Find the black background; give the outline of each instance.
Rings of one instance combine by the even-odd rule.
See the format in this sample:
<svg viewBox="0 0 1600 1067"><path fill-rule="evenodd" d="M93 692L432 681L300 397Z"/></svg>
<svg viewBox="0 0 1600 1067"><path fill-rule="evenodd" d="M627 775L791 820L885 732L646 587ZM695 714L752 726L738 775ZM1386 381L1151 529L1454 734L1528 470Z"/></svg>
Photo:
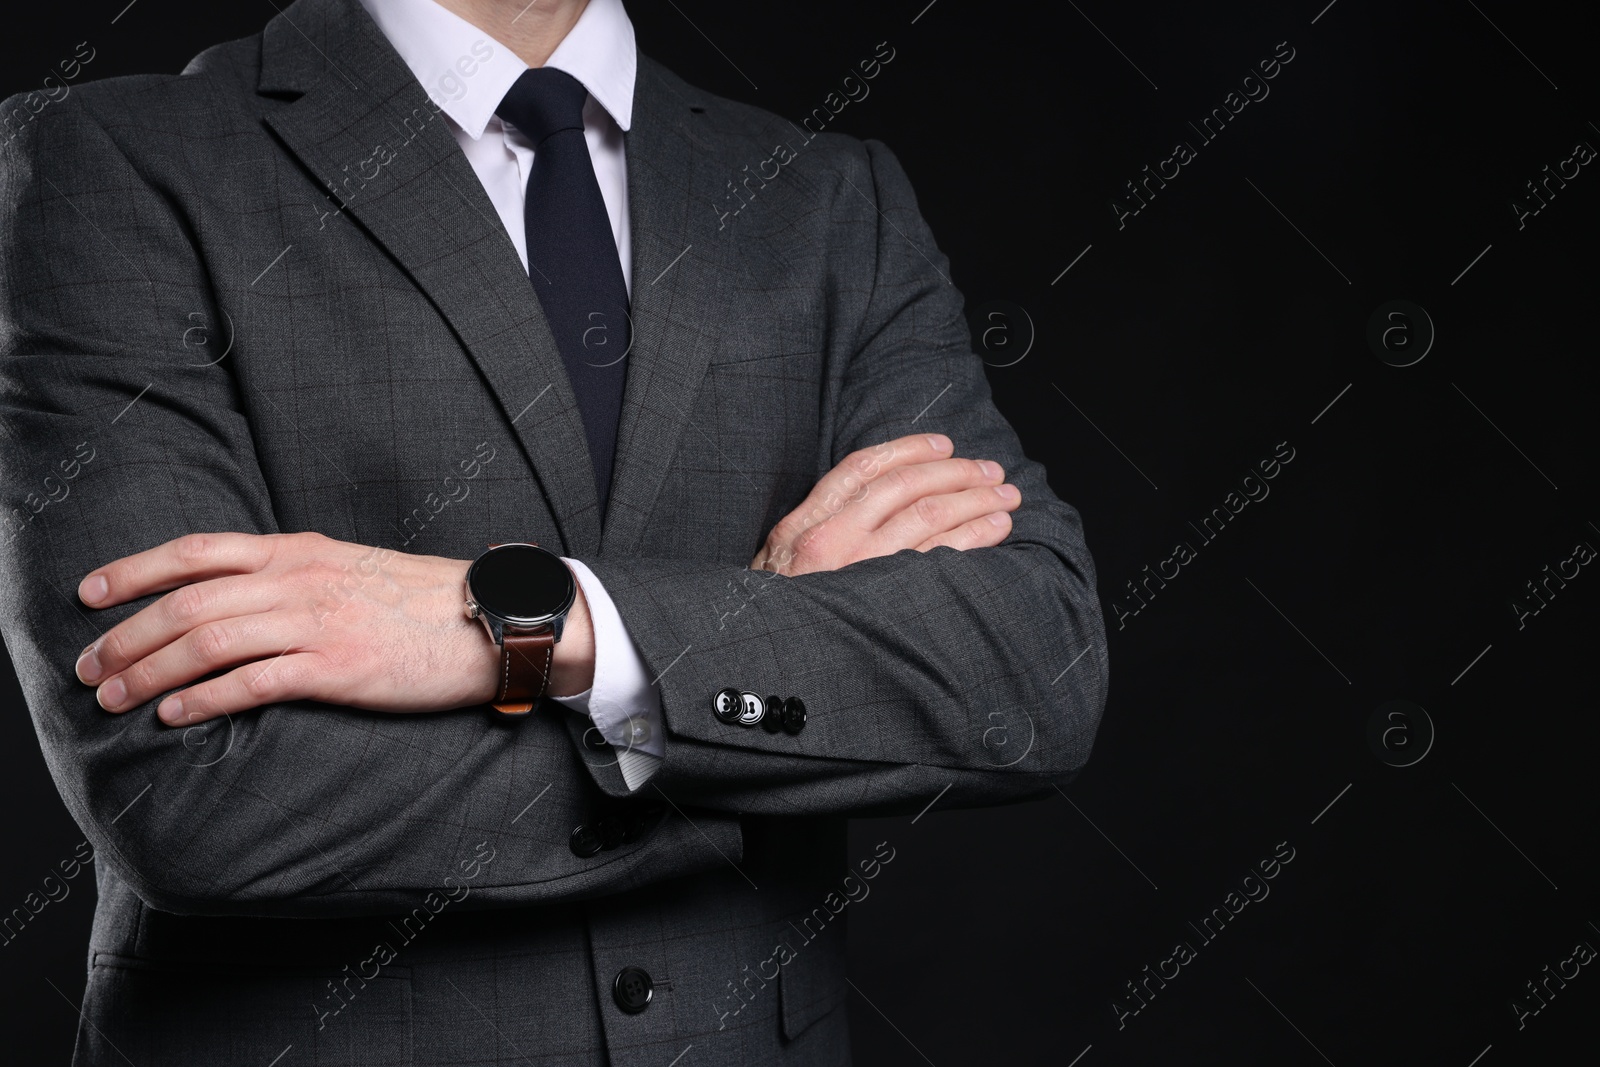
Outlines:
<svg viewBox="0 0 1600 1067"><path fill-rule="evenodd" d="M1038 804L856 823L851 858L889 840L897 859L849 909L856 1055L861 1064L1544 1063L1591 1043L1600 974L1587 966L1520 1028L1510 1003L1583 940L1596 946L1593 633L1600 582L1587 566L1520 629L1510 598L1585 541L1600 548L1594 499L1593 250L1600 178L1590 163L1520 228L1510 202L1581 141L1600 147L1591 35L1566 6L1456 3L977 4L970 0L762 5L714 0L630 4L642 49L701 86L798 119L886 40L896 55L833 128L886 141L903 161L980 330L997 399L1062 496L1083 511L1111 632L1112 694L1093 760L1067 794ZM205 44L258 31L273 5L100 1L7 12L0 94L33 89L85 39L96 52L80 79L181 68ZM93 889L83 876L0 951L7 1061L66 1062L73 1038ZM0 912L10 912L82 839L55 796L13 678L3 679ZM1389 366L1365 339L1373 311L1398 298L1424 307L1438 336L1420 363ZM1295 457L1211 544L1190 529L1282 441ZM1283 841L1295 857L1211 944L1190 930ZM1295 57L1210 145L1190 129L1286 40ZM1121 228L1108 202L1183 139L1198 155ZM1198 554L1119 629L1112 601L1182 539ZM1121 1027L1112 1002L1183 939L1197 956ZM1396 698L1425 708L1435 737L1414 714L1382 747L1367 740L1373 710Z"/></svg>

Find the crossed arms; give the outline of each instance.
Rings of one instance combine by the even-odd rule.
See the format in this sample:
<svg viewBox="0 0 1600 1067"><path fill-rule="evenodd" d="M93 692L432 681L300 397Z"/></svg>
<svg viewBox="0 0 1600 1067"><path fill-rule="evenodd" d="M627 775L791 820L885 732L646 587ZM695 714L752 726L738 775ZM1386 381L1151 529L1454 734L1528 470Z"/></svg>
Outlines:
<svg viewBox="0 0 1600 1067"><path fill-rule="evenodd" d="M167 327L218 298L187 223L76 98L0 149L0 429L6 441L0 492L12 504L80 440L107 442L47 523L9 534L0 548L4 632L58 789L97 849L150 904L177 912L328 914L399 906L452 870L464 839L505 830L537 782L554 783L542 820L523 819L473 906L528 904L620 889L722 861L687 856L703 834L738 848L737 815L914 812L944 790L943 807L1036 797L1083 766L1103 707L1107 665L1092 570L1076 511L1058 500L993 405L952 288L899 165L881 145L855 145L854 184L873 197L871 297L827 427L835 466L758 550L750 568L691 559L601 558L586 562L604 584L658 683L669 737L666 762L651 786L703 824L603 865L580 866L565 848L585 768L560 724L529 722L513 730L460 710L407 719L359 710L437 712L486 700L492 649L460 612L462 560L397 555L355 603L316 624L304 596L365 548L279 528L273 490L255 456L243 388L224 367L194 367ZM708 712L711 695L726 684L805 694L812 718L801 737L726 727ZM905 382L946 383L934 434L894 438ZM699 608L754 574L761 590L731 621ZM587 667L583 640L574 641L556 689L582 688ZM109 420L154 381L139 413L104 433ZM175 689L177 730L148 707ZM601 791L624 790L586 763ZM1019 498L994 494L1007 479Z"/></svg>
<svg viewBox="0 0 1600 1067"><path fill-rule="evenodd" d="M156 713L167 725L186 727L269 704L300 699L391 713L440 711L487 704L496 692L500 655L462 611L462 588L469 561L376 550L310 533L263 535L227 532L190 534L96 568L77 585L78 596L88 607L104 609L167 593L87 645L74 667L106 712L123 713L162 697ZM792 578L906 550L986 548L1002 542L1022 496L993 461L955 458L947 436L912 435L852 454L821 480L804 502L775 527L751 568ZM595 656L592 630L581 592L553 658L551 693L576 693L591 687Z"/></svg>

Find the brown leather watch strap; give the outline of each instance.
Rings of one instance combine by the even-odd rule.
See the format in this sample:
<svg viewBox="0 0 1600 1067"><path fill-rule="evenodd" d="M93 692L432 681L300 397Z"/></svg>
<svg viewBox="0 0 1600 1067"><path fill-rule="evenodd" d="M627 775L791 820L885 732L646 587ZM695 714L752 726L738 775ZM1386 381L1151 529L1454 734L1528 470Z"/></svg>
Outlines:
<svg viewBox="0 0 1600 1067"><path fill-rule="evenodd" d="M513 715L527 714L547 691L555 641L553 632L547 630L541 633L525 634L506 633L503 637L501 664L501 683L493 705L499 713Z"/></svg>

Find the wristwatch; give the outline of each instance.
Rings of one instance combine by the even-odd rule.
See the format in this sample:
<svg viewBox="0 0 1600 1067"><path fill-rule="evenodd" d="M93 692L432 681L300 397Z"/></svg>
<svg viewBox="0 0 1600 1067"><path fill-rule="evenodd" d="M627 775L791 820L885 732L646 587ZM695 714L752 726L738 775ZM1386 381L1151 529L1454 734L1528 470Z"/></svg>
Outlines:
<svg viewBox="0 0 1600 1067"><path fill-rule="evenodd" d="M547 691L554 646L561 639L565 618L575 600L577 589L572 573L557 555L533 543L492 544L470 567L465 581L467 617L478 619L501 651L500 682L492 706L505 715L526 715Z"/></svg>

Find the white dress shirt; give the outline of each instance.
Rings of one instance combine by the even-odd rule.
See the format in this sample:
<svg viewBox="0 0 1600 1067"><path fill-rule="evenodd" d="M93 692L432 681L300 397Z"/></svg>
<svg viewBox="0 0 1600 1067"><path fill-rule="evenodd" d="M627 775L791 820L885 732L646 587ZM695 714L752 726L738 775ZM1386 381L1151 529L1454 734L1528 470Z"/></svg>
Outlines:
<svg viewBox="0 0 1600 1067"><path fill-rule="evenodd" d="M445 116L527 269L524 196L534 157L533 145L513 126L493 114L508 90L528 67L510 48L432 0L360 0L366 10ZM590 155L612 228L624 279L631 297L631 248L623 132L630 127L637 57L633 28L619 0L592 0L545 64L574 76L589 92L583 115ZM618 755L618 766L630 791L638 789L658 768L664 756L665 733L662 725L659 693L604 586L581 561L567 559L588 604L594 632L595 668L592 688L576 695L552 697L572 709L586 714Z"/></svg>

